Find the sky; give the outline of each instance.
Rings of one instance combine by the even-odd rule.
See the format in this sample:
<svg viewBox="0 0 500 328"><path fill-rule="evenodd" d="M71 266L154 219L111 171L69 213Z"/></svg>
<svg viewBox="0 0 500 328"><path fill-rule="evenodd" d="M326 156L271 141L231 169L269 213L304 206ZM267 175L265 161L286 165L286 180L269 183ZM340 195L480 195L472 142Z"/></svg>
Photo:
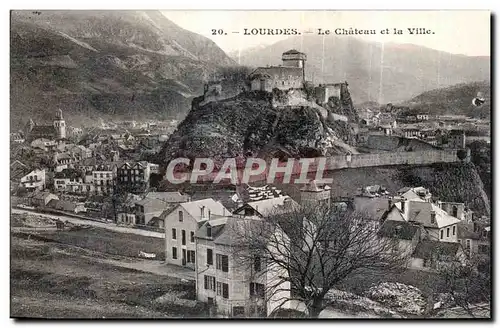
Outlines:
<svg viewBox="0 0 500 328"><path fill-rule="evenodd" d="M295 28L301 31L313 31L317 33L318 28L334 30L338 28L347 29L351 28L376 30L377 35L361 35L356 37L366 40L380 42L410 43L456 54L462 54L470 56L490 56L490 11L484 11L162 11L167 18L183 28L202 35L211 39L226 52L231 52L262 45L269 45L284 39L290 36L266 35L243 35L244 28L270 28L274 29ZM408 28L423 28L431 30L435 34L413 35L408 34ZM212 35L212 29L222 30L228 35ZM403 30L404 34L400 35L391 33L395 28ZM380 34L381 30L387 28L391 34Z"/></svg>

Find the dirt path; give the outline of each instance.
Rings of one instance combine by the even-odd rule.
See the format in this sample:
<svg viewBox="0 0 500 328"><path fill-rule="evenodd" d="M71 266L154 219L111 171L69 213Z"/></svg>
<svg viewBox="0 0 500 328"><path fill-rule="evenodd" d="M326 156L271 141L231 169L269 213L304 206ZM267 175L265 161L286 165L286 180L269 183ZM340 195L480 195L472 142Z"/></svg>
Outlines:
<svg viewBox="0 0 500 328"><path fill-rule="evenodd" d="M31 211L14 208L12 208L10 213L33 215L37 215L46 218L54 219L55 220L60 219L64 221L68 221L75 224L89 225L106 229L122 233L127 233L145 236L159 238L164 239L164 233L157 232L144 230L133 228L120 226L113 223L96 222L96 221L80 219L68 216L51 214L40 213Z"/></svg>

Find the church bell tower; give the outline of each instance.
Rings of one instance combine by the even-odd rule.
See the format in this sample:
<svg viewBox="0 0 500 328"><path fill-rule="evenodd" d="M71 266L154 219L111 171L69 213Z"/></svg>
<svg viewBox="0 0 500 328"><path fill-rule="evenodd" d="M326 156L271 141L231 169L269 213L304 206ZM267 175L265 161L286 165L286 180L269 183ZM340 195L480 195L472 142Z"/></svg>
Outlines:
<svg viewBox="0 0 500 328"><path fill-rule="evenodd" d="M57 133L57 138L60 139L66 138L66 128L64 119L62 114L62 110L60 109L58 109L56 113L56 117L54 121L54 128L56 129Z"/></svg>

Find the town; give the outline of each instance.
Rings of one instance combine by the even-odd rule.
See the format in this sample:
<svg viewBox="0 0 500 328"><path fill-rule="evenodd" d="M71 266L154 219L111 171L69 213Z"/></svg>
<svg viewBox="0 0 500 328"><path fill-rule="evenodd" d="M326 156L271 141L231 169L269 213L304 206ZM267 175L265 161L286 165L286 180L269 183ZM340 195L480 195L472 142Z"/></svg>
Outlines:
<svg viewBox="0 0 500 328"><path fill-rule="evenodd" d="M350 186L356 191L342 193L334 177L329 184L314 180L301 185L289 185L264 179L244 183L207 186L202 182L179 186L166 182L164 169L155 157L179 123L175 121L102 121L94 126L79 126L65 119L63 109L54 109L53 122L40 123L29 120L23 130L11 134L11 193L12 217L23 222L19 234L37 235L37 231L49 230L54 235L85 228L97 227L117 232L125 231L131 240L142 235L162 240L159 248L146 247L129 256L158 264L156 270L195 283L194 300L206 305L207 315L227 317L269 317L285 310L314 313L303 290L324 287L311 282L302 287L286 272L271 270L273 258L283 256L281 245L297 255L301 248L324 249L314 244L322 223L304 219L297 229L278 224L273 231L281 236L271 255L253 255L250 249L241 250L247 236L240 235L242 226L266 225L269 218L275 215L294 217L301 208L336 210L337 215L351 217L356 213L362 213L360 224L372 243L378 240L392 241L391 248L382 254L403 254L407 259L398 266L404 272L421 272L431 279L453 263L465 266L471 260L480 261L479 270L489 270L491 228L488 213L473 210L466 200L430 192L435 186L416 181L399 185L361 184ZM337 167L333 156L331 170L410 164L413 158L424 158L421 163L452 163L465 166L471 161L470 143L480 140L489 142L489 121L461 116L433 115L428 112L412 112L388 103L384 108L356 107L357 121L339 113L324 114L347 124L356 137L351 144L358 152L339 156L347 164ZM314 91L314 102L318 107L330 102L342 103L348 82L313 85L304 79L307 55L296 50L283 52L283 65L258 68L249 75L249 91L272 93L276 88L290 93L304 91L308 84ZM370 289L363 311L375 311L367 305L371 299L387 305L392 296L412 305L400 306L396 312L377 309L378 315L415 317L429 315L461 306L461 302L438 299L432 292L418 304L413 288L400 281L382 281ZM363 164L355 165L357 156L374 155L386 156L403 155L400 163L387 156L389 162ZM222 100L220 83L207 83L203 103ZM252 259L248 269L237 260L248 255ZM417 154L448 154L443 160ZM301 247L294 238L305 241L309 230L311 226L311 243L304 241ZM321 301L338 298L331 289ZM273 243L270 235L265 243Z"/></svg>

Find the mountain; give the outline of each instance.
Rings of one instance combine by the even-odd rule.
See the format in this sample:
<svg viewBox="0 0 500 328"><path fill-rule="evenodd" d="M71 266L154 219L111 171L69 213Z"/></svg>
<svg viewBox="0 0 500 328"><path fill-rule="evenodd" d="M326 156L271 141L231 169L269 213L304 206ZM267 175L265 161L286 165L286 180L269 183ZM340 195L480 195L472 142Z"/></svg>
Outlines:
<svg viewBox="0 0 500 328"><path fill-rule="evenodd" d="M238 54L233 52L233 58L238 63L252 67L281 64L281 53L294 48L307 54L306 71L307 78L315 83L348 81L352 97L355 104L371 101L377 101L381 103L404 101L425 91L454 84L490 79L490 57L473 57L448 53L415 45L388 43L383 44L364 41L353 37L343 36L313 36L292 37L265 47L257 47L242 51Z"/></svg>
<svg viewBox="0 0 500 328"><path fill-rule="evenodd" d="M221 67L235 66L235 62L231 59L211 40L181 28L169 20L158 11L12 11L11 17L11 125L13 129L18 128L31 117L35 120L51 120L56 109L61 107L69 124L77 126L79 122L90 123L99 117L128 118L136 119L150 117L164 118L181 116L188 111L193 97L203 92L203 83Z"/></svg>
<svg viewBox="0 0 500 328"><path fill-rule="evenodd" d="M428 112L432 114L446 114L465 115L480 118L490 118L491 106L491 89L489 81L482 81L478 82L464 83L442 88L427 91L403 103L413 111L420 112ZM482 93L482 97L486 100L481 106L473 106L472 101L479 93Z"/></svg>

